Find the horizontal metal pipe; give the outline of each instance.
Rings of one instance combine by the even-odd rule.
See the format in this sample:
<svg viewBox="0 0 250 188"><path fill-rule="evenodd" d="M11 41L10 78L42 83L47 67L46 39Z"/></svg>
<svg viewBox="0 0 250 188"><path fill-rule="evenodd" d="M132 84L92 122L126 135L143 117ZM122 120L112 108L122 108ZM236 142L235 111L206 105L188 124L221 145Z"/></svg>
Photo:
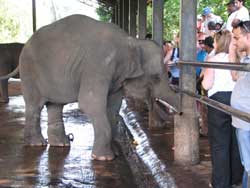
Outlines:
<svg viewBox="0 0 250 188"><path fill-rule="evenodd" d="M178 65L179 62L180 65L188 65L198 67L200 67L215 68L220 69L227 69L232 70L245 71L250 72L250 64L248 63L235 63L219 62L192 62L184 61L180 61L175 65L179 66Z"/></svg>
<svg viewBox="0 0 250 188"><path fill-rule="evenodd" d="M205 96L202 96L192 92L185 90L180 90L178 87L174 86L175 87L170 87L173 88L176 92L180 92L185 94L196 99L198 101L202 103L210 106L214 108L224 112L228 114L239 118L245 121L250 122L250 113L248 113L241 111L219 102L211 99Z"/></svg>
<svg viewBox="0 0 250 188"><path fill-rule="evenodd" d="M170 104L163 100L158 98L156 98L156 101L160 102L162 104L168 108L170 112L172 111L176 113L181 114L181 112L180 112L174 107L170 105Z"/></svg>

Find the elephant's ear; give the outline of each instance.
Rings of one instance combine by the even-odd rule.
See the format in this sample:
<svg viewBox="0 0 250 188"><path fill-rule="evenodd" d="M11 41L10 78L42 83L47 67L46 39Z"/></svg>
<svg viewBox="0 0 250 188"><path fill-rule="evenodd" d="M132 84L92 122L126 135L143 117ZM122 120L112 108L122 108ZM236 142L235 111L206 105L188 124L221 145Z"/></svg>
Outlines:
<svg viewBox="0 0 250 188"><path fill-rule="evenodd" d="M135 45L133 40L136 40L129 37L129 41L126 49L124 49L120 55L122 56L119 63L117 65L115 74L113 78L112 90L115 91L122 87L124 82L124 81L134 79L132 78L137 78L143 75L144 73L142 66L142 53L140 47Z"/></svg>

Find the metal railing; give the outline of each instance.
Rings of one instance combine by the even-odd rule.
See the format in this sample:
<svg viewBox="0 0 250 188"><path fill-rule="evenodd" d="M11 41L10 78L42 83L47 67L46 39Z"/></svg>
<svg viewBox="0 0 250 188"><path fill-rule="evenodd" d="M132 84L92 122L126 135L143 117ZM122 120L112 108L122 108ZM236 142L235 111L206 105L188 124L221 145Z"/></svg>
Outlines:
<svg viewBox="0 0 250 188"><path fill-rule="evenodd" d="M185 90L183 90L176 86L172 86L170 87L176 91L174 92L182 93L187 95L202 103L210 106L214 108L241 119L245 121L250 122L250 113L247 113L231 107L232 106L229 106L211 99L205 96L200 95L196 93ZM240 63L216 62L196 62L180 61L177 63L172 64L169 66L187 66L204 67L208 68L225 69L240 71L245 71L250 72L250 64L246 63ZM181 114L180 112L177 113Z"/></svg>

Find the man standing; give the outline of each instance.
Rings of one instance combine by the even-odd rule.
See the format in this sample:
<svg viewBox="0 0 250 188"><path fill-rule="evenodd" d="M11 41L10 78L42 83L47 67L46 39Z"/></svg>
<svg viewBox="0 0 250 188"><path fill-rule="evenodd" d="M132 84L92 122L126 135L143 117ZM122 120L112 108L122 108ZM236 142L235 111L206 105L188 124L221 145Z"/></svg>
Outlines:
<svg viewBox="0 0 250 188"><path fill-rule="evenodd" d="M242 188L246 188L250 186L250 123L242 120L233 116L232 119L232 124L236 129L236 134L238 142L240 153L242 165L244 166L244 173L242 183ZM237 80L236 84L233 90L231 98L231 106L241 111L249 113L250 111L250 72L238 72L232 71L233 80ZM246 52L246 56L242 58L241 62L246 63L250 63L250 21L239 22L239 25L234 25L233 34L233 42L231 46L230 51L232 59L231 60L235 62L236 61L237 51L242 52L242 51Z"/></svg>
<svg viewBox="0 0 250 188"><path fill-rule="evenodd" d="M249 19L249 12L248 10L244 5L245 0L235 0L235 5L237 9L235 18L233 19L232 24L233 27L239 25L237 24L241 21L248 21Z"/></svg>
<svg viewBox="0 0 250 188"><path fill-rule="evenodd" d="M226 25L226 29L231 32L232 32L233 26L232 28L232 23L235 18L236 18L237 12L237 7L235 5L235 0L231 0L225 5L227 5L228 19Z"/></svg>

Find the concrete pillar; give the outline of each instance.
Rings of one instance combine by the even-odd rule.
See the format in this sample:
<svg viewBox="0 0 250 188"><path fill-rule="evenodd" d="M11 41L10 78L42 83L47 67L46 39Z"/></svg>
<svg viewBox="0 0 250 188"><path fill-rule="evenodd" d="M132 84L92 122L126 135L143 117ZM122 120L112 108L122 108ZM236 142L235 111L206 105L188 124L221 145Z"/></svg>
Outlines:
<svg viewBox="0 0 250 188"><path fill-rule="evenodd" d="M180 116L176 115L175 118L174 136L175 148L174 155L176 163L189 164L197 164L199 161L199 134L198 119L196 113L196 104L195 100L183 94L180 101L180 109L184 114ZM187 61L195 61L196 53L196 16L197 0L181 0L181 12L180 47L180 60ZM193 92L195 92L196 88L196 84L195 67L187 66L183 66L181 70L180 84L180 88Z"/></svg>
<svg viewBox="0 0 250 188"><path fill-rule="evenodd" d="M129 23L128 25L129 19L129 0L124 0L123 3L123 29L127 32L129 32Z"/></svg>
<svg viewBox="0 0 250 188"><path fill-rule="evenodd" d="M137 4L138 0L129 0L129 34L134 37L136 37L136 18Z"/></svg>
<svg viewBox="0 0 250 188"><path fill-rule="evenodd" d="M153 16L152 20L153 24L153 40L160 46L162 46L163 41L163 14L164 0L153 0ZM158 115L157 114L157 105L155 101L151 101L149 105L149 129L153 129L162 127L162 122Z"/></svg>
<svg viewBox="0 0 250 188"><path fill-rule="evenodd" d="M153 0L153 22L152 20L153 28L153 40L161 46L162 46L163 40L163 16L164 0Z"/></svg>
<svg viewBox="0 0 250 188"><path fill-rule="evenodd" d="M140 39L145 39L146 34L147 32L146 28L147 16L147 0L139 0L138 3L138 18L139 16L138 21L139 19L138 28L138 34Z"/></svg>

